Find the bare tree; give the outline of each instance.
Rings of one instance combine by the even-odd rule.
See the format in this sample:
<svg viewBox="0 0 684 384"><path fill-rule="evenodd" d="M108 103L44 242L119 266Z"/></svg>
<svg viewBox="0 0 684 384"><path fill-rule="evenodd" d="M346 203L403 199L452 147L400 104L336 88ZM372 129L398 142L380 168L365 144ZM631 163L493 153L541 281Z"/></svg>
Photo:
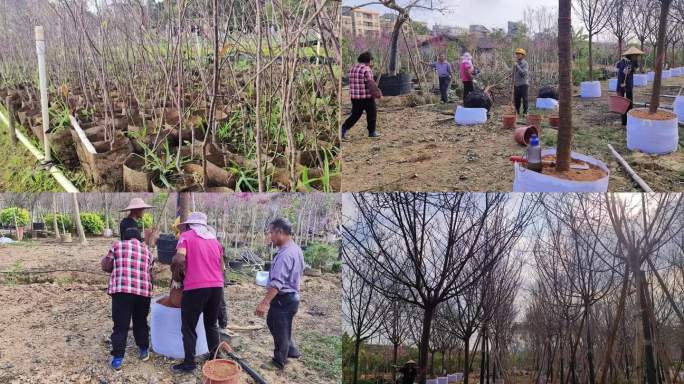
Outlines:
<svg viewBox="0 0 684 384"><path fill-rule="evenodd" d="M620 0L576 0L572 3L575 4L575 9L587 31L588 35L588 65L589 73L588 77L589 81L593 81L593 41L594 37L604 31L608 25L615 2L620 2Z"/></svg>
<svg viewBox="0 0 684 384"><path fill-rule="evenodd" d="M620 57L623 51L625 41L629 41L633 26L629 19L630 11L630 3L626 1L615 1L610 9L610 14L608 17L608 27L613 35L617 38L618 46L617 56Z"/></svg>

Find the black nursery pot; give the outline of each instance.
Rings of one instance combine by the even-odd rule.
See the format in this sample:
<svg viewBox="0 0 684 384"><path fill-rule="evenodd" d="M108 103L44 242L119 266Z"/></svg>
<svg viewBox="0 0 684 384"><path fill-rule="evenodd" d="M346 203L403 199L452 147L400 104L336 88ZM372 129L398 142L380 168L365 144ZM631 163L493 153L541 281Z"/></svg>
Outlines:
<svg viewBox="0 0 684 384"><path fill-rule="evenodd" d="M413 84L411 80L411 76L406 73L402 73L395 75L383 74L380 79L378 86L384 96L397 96L410 93L413 88Z"/></svg>

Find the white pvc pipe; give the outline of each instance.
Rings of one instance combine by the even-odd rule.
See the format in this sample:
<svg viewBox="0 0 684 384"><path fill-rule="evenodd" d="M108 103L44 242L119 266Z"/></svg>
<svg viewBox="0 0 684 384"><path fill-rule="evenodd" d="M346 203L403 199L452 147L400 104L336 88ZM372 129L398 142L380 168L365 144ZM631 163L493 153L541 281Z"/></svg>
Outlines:
<svg viewBox="0 0 684 384"><path fill-rule="evenodd" d="M51 165L48 171L62 187L67 192L74 193L78 193L79 191L66 176L64 176L60 169L54 165ZM16 137L41 163L45 162L45 157L30 141L19 129L15 129ZM0 119L9 127L9 121L2 111L0 111Z"/></svg>
<svg viewBox="0 0 684 384"><path fill-rule="evenodd" d="M43 140L44 160L47 164L52 161L48 135L49 125L48 98L46 68L46 48L44 36L44 30L43 26L35 26L35 35L39 74L40 90L41 106L43 129Z"/></svg>
<svg viewBox="0 0 684 384"><path fill-rule="evenodd" d="M95 149L85 133L74 116L70 115L69 117L72 125L77 134L84 146L86 150L92 154L96 154L97 153Z"/></svg>

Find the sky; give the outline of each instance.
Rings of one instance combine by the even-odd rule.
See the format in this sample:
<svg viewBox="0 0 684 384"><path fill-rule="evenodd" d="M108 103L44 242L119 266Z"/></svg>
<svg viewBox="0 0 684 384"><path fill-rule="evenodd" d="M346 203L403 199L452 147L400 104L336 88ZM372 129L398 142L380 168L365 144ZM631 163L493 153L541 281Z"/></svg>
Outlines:
<svg viewBox="0 0 684 384"><path fill-rule="evenodd" d="M472 24L479 24L490 28L495 27L507 29L507 21L522 21L524 10L528 7L536 8L543 6L557 8L558 0L442 0L442 6L450 9L444 14L437 12L428 12L417 10L412 14L413 20L428 22L429 27L434 24L451 25L466 27ZM343 5L348 6L367 4L373 0L343 0ZM366 7L383 13L389 10L381 5L373 5ZM406 4L407 0L398 0L399 4Z"/></svg>

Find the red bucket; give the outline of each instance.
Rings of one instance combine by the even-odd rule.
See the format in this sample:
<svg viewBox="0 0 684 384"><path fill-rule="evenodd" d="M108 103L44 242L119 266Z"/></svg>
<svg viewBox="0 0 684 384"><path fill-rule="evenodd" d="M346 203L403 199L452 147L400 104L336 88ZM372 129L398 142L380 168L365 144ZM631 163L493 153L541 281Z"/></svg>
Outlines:
<svg viewBox="0 0 684 384"><path fill-rule="evenodd" d="M609 96L609 107L611 112L615 112L617 113L624 114L628 111L631 101L624 97L613 95Z"/></svg>

